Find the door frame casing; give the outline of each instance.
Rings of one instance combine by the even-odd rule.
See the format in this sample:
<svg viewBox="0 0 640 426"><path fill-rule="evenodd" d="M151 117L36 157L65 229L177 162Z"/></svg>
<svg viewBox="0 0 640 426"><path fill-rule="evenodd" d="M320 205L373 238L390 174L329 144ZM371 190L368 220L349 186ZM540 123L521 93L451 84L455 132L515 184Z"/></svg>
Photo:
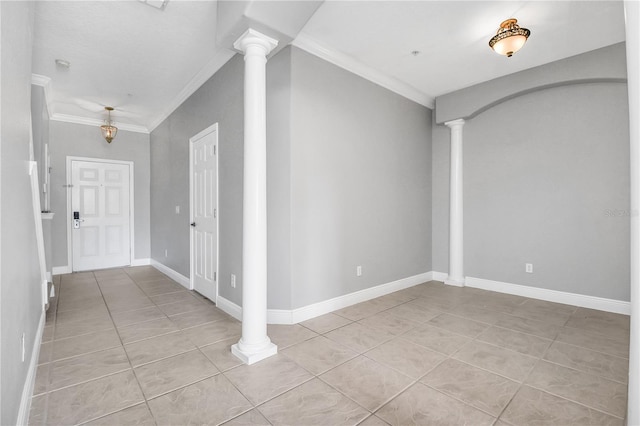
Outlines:
<svg viewBox="0 0 640 426"><path fill-rule="evenodd" d="M72 161L80 161L100 163L107 163L123 165L128 165L129 169L129 238L130 255L129 265L133 265L135 257L135 229L134 214L135 210L134 201L134 161L113 160L100 158L66 156L67 206L66 222L67 226L67 251L68 263L70 268L70 272L74 272L73 257L73 248L72 223L69 214L72 210Z"/></svg>
<svg viewBox="0 0 640 426"><path fill-rule="evenodd" d="M219 158L220 154L219 145L219 126L217 122L189 138L189 223L193 223L194 219L194 196L193 173L193 147L195 142L208 134L216 132L216 139L215 143L216 147L215 163L216 167L216 187L215 191L216 217L216 279L215 300L213 301L217 306L217 301L219 294L220 275L217 274L220 268L219 263L220 255L219 251L220 243L219 223L220 221L219 190ZM194 279L194 229L190 225L190 269L189 286L190 290L195 290Z"/></svg>

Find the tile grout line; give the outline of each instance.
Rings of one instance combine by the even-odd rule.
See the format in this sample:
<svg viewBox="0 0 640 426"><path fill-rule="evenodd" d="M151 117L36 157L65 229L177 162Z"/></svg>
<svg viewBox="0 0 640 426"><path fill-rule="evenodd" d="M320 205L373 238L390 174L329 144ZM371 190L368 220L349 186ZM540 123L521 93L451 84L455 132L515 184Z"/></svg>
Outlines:
<svg viewBox="0 0 640 426"><path fill-rule="evenodd" d="M42 394L38 395L44 398L44 408L42 421L45 425L48 416L50 391L49 390L49 384L51 372L51 360L49 359L47 371L47 375L45 383L45 390ZM62 279L60 279L60 283L58 286L58 290L55 302L55 306L50 306L49 309L54 308L54 317L52 326L53 326L52 330L51 351L53 350L53 340L55 336L55 329L57 322L57 312L58 304L60 299L62 283ZM31 399L31 403L34 397L32 394ZM42 343L39 349L42 350ZM53 284L55 288L55 279ZM51 358L51 352L48 357ZM30 414L27 420L29 422ZM37 367L36 369L36 377L37 375ZM46 325L46 319L45 322Z"/></svg>
<svg viewBox="0 0 640 426"><path fill-rule="evenodd" d="M105 299L105 304L109 313L111 319L115 328L116 328L116 332L121 343L122 348L128 361L130 366L130 370L132 371L144 400L144 404L145 404L155 423L157 424L155 417L148 403L149 400L143 390L138 377L132 363L128 353L125 348L125 345L122 340L118 331L117 332L118 328L113 320L112 313L107 304ZM203 379L196 381L169 391L165 393L155 396L150 399L154 399L160 397L176 390L182 389L182 388L199 382L210 378L216 375L215 373L213 376L209 376ZM138 284L136 280L132 277L125 271L125 275L126 273L132 281L145 295L154 305L154 307L158 308L158 306L147 294ZM141 405L138 403L130 406L96 418L88 421L95 420L124 410L130 408L134 406ZM158 360L137 366L147 365L160 360L171 358L171 356L164 358ZM104 301L104 294L102 293L102 289L98 282L98 286ZM167 319L171 320L165 312L160 309L162 313ZM188 352L196 350L192 349L192 350L172 355L175 356ZM142 339L138 341L149 340L147 339ZM170 333L158 335L160 336L165 335ZM174 332L182 331L180 329ZM193 345L198 349L197 345ZM169 294L168 292L163 294ZM129 343L135 343L134 341ZM128 311L122 311L125 312L130 312ZM133 311L139 309L134 309ZM143 321L143 323L148 321ZM130 325L135 325L134 323ZM157 335L153 337L158 337Z"/></svg>
<svg viewBox="0 0 640 426"><path fill-rule="evenodd" d="M415 384L419 382L420 378L429 373L428 372L416 379L414 379L402 372L392 367L380 363L370 358L366 354L369 352L414 329L418 326L412 327L404 332L394 336L390 339L382 342L362 352L354 351L356 355L318 374L314 374L297 363L300 367L311 373L316 378L345 397L370 413L369 416L365 417L359 424L363 422L367 419L373 416L378 417L374 415L378 411L392 400L399 396ZM380 406L373 410L364 407L356 401L329 383L324 380L321 376L347 363L361 356L377 364L379 364L413 380L406 386L397 393L393 395L387 400L380 404ZM353 320L346 318L350 323L325 332L318 335L326 338L339 345L353 351L353 349L324 335L354 323L357 323L371 330L376 330L372 327L359 323L359 321L366 319L409 302L409 301L393 306L389 308L372 314L358 320ZM430 372L444 361L443 360L428 371ZM339 316L341 315L329 312Z"/></svg>
<svg viewBox="0 0 640 426"><path fill-rule="evenodd" d="M618 415L605 411L602 409L593 407L581 402L556 394L545 389L531 384L526 384L526 386L530 387L539 391L553 396L573 403L584 407L590 410L592 410L608 416L614 417L620 420L624 420L624 418Z"/></svg>
<svg viewBox="0 0 640 426"><path fill-rule="evenodd" d="M433 318L443 314L450 315L470 321L476 322L487 326L482 332L478 333L473 337L454 332L446 328L441 327L436 324L429 324L429 320L424 323L420 323L398 334L394 334L389 338L361 352L358 350L354 351L356 355L353 357L329 369L318 374L314 374L290 358L284 353L282 354L304 370L310 373L312 377L293 387L274 396L269 399L264 401L258 405L254 404L249 401L253 408L260 412L259 407L280 396L302 386L315 378L317 378L330 387L346 397L348 400L353 401L357 406L362 406L345 394L336 389L331 385L323 380L320 376L325 374L334 369L338 368L348 362L361 356L374 362L379 363L367 355L368 353L381 346L397 338L400 338L412 342L403 336L417 328L427 326L432 327L465 337L468 341L450 354L444 354L445 358L436 364L423 374L411 382L399 392L384 402L374 410L369 410L365 408L370 414L361 421L364 421L372 416L388 403L402 394L417 383L421 383L431 389L450 398L454 399L467 406L472 407L493 417L495 416L484 411L453 396L438 390L428 384L419 382L446 361L450 359L456 359L452 357L461 351L466 346L474 342L481 342L499 349L531 357L530 355L495 344L479 340L480 336L487 330L494 326L500 328L506 329L513 332L540 338L547 340L551 342L546 348L540 357L534 357L536 361L527 373L522 381L514 381L520 384L518 388L511 397L497 417L494 423L502 416L507 408L512 402L515 397L525 385L531 386L525 383L529 378L537 366L542 362L548 362L555 365L559 365L566 368L614 382L619 384L619 382L595 374L559 364L549 361L544 360L543 358L548 352L551 347L556 341L562 343L564 343L557 340L559 333L555 333L555 337L552 339L546 339L536 335L500 326L495 323L491 324L483 321L478 321L475 319L462 316L451 312L451 310L467 302L462 303L458 303L448 310L442 311ZM416 296L411 299L372 313L369 313L362 318L355 321L349 318L344 317L334 312L331 313L349 321L349 323L326 331L323 333L318 333L308 327L303 325L304 328L312 331L318 335L311 337L308 339L304 339L289 346L285 349L301 344L313 338L321 336L328 339L341 346L351 349L351 348L326 336L328 333L350 325L356 322L360 325L365 327L370 330L377 331L382 331L376 327L359 323L361 321L392 309L409 303L415 300L428 297ZM171 392L178 390L196 383L210 379L218 374L222 374L238 391L245 399L250 400L226 377L225 373L241 367L242 365L232 367L224 371L220 370L204 353L200 345L195 345L196 349L210 362L218 369L218 373L198 380L190 384L184 385L150 399L154 399ZM125 346L118 332L119 342L126 355L131 369L134 373L148 410L151 411L148 405L148 400L142 389L128 354L124 348ZM538 388L532 385L532 387L546 393L567 401L569 401L604 414L612 415L602 411L574 401L568 398L562 397ZM215 320L210 322L189 327L172 332L150 337L152 338L162 336L207 324L216 322L221 320ZM507 377L484 368L475 366L464 361L456 360L471 366L505 378L509 380L514 380ZM111 312L107 305L99 283L94 273L93 273L104 301L113 324L115 326ZM134 283L154 305L157 309L159 306L146 293L132 277ZM557 327L568 327L566 325L572 316L579 310L575 306L574 309L569 317L565 320L564 324ZM405 376L405 374L394 368L380 362L380 364ZM227 421L245 414L252 410L250 409L237 415L230 419L224 420ZM435 353L442 353L418 344L417 345ZM203 346L204 347L215 344L228 339L221 339L217 342L213 342ZM55 337L55 330L57 322L57 311L53 329ZM538 321L531 318L516 317L529 321ZM405 321L412 321L392 314L396 318ZM567 343L567 345L582 348L582 346ZM161 310L166 317L173 322L170 316L165 313ZM609 355L621 359L625 359L609 354L603 353L601 354ZM151 338L148 338L135 341L138 342L146 340ZM47 390L46 395L50 394L52 391ZM159 360L153 361L154 362L169 358L171 357L167 357ZM412 304L418 307L422 308L422 306L416 304ZM508 313L503 313L506 315L514 316ZM183 314L186 314L194 311L188 311ZM153 362L151 362L140 365L147 365ZM108 375L116 374L119 372L111 373ZM444 302L447 298L440 299ZM525 298L525 302L531 299ZM602 352L597 351L593 351L600 354ZM102 349L104 350L113 349L113 348ZM98 350L90 353L100 352ZM48 396L46 402L46 405L48 404ZM56 303L56 305L59 301L59 296ZM183 354L190 351L182 352ZM117 412L125 409L114 411ZM62 291L57 294L62 294ZM171 355L176 356L181 354ZM617 418L617 416L613 415L612 416ZM53 363L52 360L49 364ZM386 295L380 297L386 297ZM590 350L592 349L586 348L584 348ZM47 387L49 386L47 381ZM172 293L164 293L168 294Z"/></svg>
<svg viewBox="0 0 640 426"><path fill-rule="evenodd" d="M103 294L102 289L98 283L99 289L104 301L111 320L115 329L123 351L124 352L130 367L130 369L136 381L139 390L143 398L145 404L155 423L157 424L155 417L148 404L148 401L146 395L143 390L134 368L133 367L130 357L124 346L124 344L113 319L112 313L107 304ZM98 419L123 410L139 404L135 404L120 410L95 418Z"/></svg>
<svg viewBox="0 0 640 426"><path fill-rule="evenodd" d="M58 390L51 390L51 383L50 383L52 371L51 366L58 360L52 360L53 355L53 351L55 339L55 332L57 328L58 324L58 306L63 294L63 281L61 277L55 304L55 311L51 344L51 349L50 358L48 363L46 384L44 392L38 396L45 396L45 409L43 419L45 425L49 416L49 412L50 394ZM33 401L33 394L32 399Z"/></svg>
<svg viewBox="0 0 640 426"><path fill-rule="evenodd" d="M509 401L504 407L500 414L497 418L500 419L510 405L521 390L532 373L538 364L543 360L545 355L546 355L553 344L557 338L558 334L557 332L552 342L545 350L520 383L519 387L516 391L512 396Z"/></svg>
<svg viewBox="0 0 640 426"><path fill-rule="evenodd" d="M440 327L436 324L430 325L431 326L466 338L470 340L464 344L459 348L450 354L443 354L447 357L433 367L427 372L421 376L408 387L391 399L396 398L409 389L409 388L417 383L420 383L441 394L451 398L469 407L480 411L486 414L495 419L494 423L498 421L499 417L507 406L509 405L510 401L503 408L503 409L497 416L486 411L485 410L470 404L454 396L444 392L426 383L421 382L427 375L433 371L447 360L451 359L462 362L474 368L478 368L485 371L502 377L515 383L519 382L512 379L481 367L476 366L463 361L458 360L452 357L464 347L476 341L484 343L489 343L478 340L478 337L486 330L490 328L493 324L488 323L455 315L452 315L460 318L488 325L485 329L474 337L461 334L442 327ZM402 338L402 336L408 333L411 329L397 336L398 337ZM435 317L445 314L451 314L450 312L444 311ZM380 407L374 413L380 410L383 406L387 404L391 400L387 401ZM496 345L491 345L501 349L505 349L509 350L508 348L504 348ZM510 350L512 352L520 354L522 353L516 351ZM451 308L451 309L455 309L459 304ZM422 325L427 325L429 321L428 321ZM517 393L517 390L512 397ZM409 339L403 338L407 341ZM364 353L361 355L366 356ZM441 352L435 352L441 354ZM404 303L409 303L409 301ZM518 390L521 388L519 386ZM419 345L423 347L425 346ZM430 350L430 348L426 348Z"/></svg>
<svg viewBox="0 0 640 426"><path fill-rule="evenodd" d="M598 408L593 407L581 402L568 398L564 396L558 395L546 389L527 383L523 381L522 386L527 386L535 389L542 392L556 397L576 404L597 412L623 420L624 418L614 414L610 413ZM595 375L584 371L569 367L546 360L544 358L540 358L540 359L528 374L527 379L531 376L531 374L537 365L542 362L546 362L573 370L582 373L597 377L614 382L620 384L625 385L627 384L622 383L600 376Z"/></svg>
<svg viewBox="0 0 640 426"><path fill-rule="evenodd" d="M582 373L590 375L621 384L625 384L610 379L574 368L566 366L544 359L544 357L548 352L554 343L564 343L557 340L559 333L558 333L552 342L547 348L544 353L528 374L526 378L523 382L521 387L525 385L526 380L530 377L533 372L538 365L543 362L546 362L576 371ZM592 407L580 402L561 396L540 388L527 383L526 385L548 394L577 404L592 410L615 417L621 419L625 420L620 417L596 408ZM586 349L579 346L574 346L579 348ZM518 393L520 389L519 387Z"/></svg>
<svg viewBox="0 0 640 426"><path fill-rule="evenodd" d="M193 351L197 351L209 362L218 370L215 374L197 380L193 382L182 385L174 389L169 390L166 392L156 395L149 399L141 388L141 391L148 409L155 421L155 416L149 405L149 400L153 400L161 397L170 393L207 380L212 378L219 374L221 375L235 387L235 386L211 360L204 354L199 346L192 342L195 348L178 354L174 354L170 356L139 365L135 368L147 365L189 352ZM162 310L140 286L138 286L155 306L157 308L163 313L163 315L173 323L173 320ZM223 318L220 319L190 327L183 329L178 328L178 330L173 332L174 333L180 333L185 330L192 328L198 327L198 326L215 322L222 320ZM134 368L127 353L128 358L137 381L140 388L141 386L138 378ZM247 397L238 390L240 393L253 407L252 409L256 408L254 404L249 401ZM166 335L171 333L167 333L158 336L154 336L147 339L143 339L139 341L147 340L152 338ZM186 314L194 311L188 311L176 315ZM239 416L251 410L251 409L239 414ZM137 286L138 284L136 280L132 278L132 279ZM212 342L211 345L218 343L219 342ZM221 339L220 341L227 340L225 339ZM231 420L232 419L228 419L224 422ZM172 294L170 293L163 293L166 294ZM214 307L216 305L211 305Z"/></svg>
<svg viewBox="0 0 640 426"><path fill-rule="evenodd" d="M513 381L514 380L507 377L488 370L457 359L452 357L456 354L464 347L476 341L481 332L476 337L462 336L471 339L449 354L438 353L442 354L446 357L429 371L420 377L417 382L420 383L441 394L458 401L464 405L482 412L495 419L493 423L497 422L499 417L485 411L471 404L432 386L427 383L420 381L423 379L441 365L448 360L455 360L466 364L474 368L477 368L493 374L496 374L509 380ZM461 335L460 334L444 329L447 331L456 334Z"/></svg>
<svg viewBox="0 0 640 426"><path fill-rule="evenodd" d="M37 396L46 396L44 418L46 420L48 416L49 395L53 392L55 392L75 386L87 383L127 371L131 370L136 380L146 406L151 414L151 411L148 405L146 396L142 389L128 354L124 348L124 345L115 325L111 311L106 300L99 281L95 275L95 271L91 271L92 279L86 281L92 281L97 287L112 324L120 342L120 346L125 354L129 364L129 368L90 379L69 385L53 390L50 389L50 377L46 382L46 391ZM114 346L109 348L106 348L48 362L43 364L49 364L48 372L50 376L51 372L51 365L56 362L62 361L113 349L119 346ZM55 330L58 324L57 311L57 307L62 295L64 294L63 290L64 286L61 277L60 284L60 290L56 299L56 311L53 327L52 348L55 340ZM119 412L140 404L136 403L88 420L82 423L85 423ZM75 337L81 337L91 333L86 333L75 336L71 336L67 338L59 339L56 341L63 341ZM138 287L153 304L153 302L139 286ZM137 286L136 281L129 276L134 284Z"/></svg>

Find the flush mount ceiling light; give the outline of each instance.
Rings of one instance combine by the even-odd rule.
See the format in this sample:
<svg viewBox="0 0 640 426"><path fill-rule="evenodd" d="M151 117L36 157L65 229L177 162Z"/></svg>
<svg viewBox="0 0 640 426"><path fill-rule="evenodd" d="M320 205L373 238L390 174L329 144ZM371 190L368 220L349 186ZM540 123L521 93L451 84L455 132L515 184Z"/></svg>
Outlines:
<svg viewBox="0 0 640 426"><path fill-rule="evenodd" d="M105 140L109 143L114 139L117 133L118 129L112 123L111 119L110 114L114 109L113 107L105 107L105 109L108 113L108 120L106 120L105 124L100 126L102 135Z"/></svg>
<svg viewBox="0 0 640 426"><path fill-rule="evenodd" d="M489 45L496 53L510 57L516 52L521 49L530 35L530 30L520 27L517 23L517 19L512 18L502 22L495 36L490 39Z"/></svg>

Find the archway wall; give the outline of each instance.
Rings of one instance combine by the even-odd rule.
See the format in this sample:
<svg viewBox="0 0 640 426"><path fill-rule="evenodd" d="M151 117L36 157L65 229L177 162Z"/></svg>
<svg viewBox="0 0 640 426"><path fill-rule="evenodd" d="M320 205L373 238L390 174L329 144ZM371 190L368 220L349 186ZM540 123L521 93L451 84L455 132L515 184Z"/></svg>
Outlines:
<svg viewBox="0 0 640 426"><path fill-rule="evenodd" d="M436 124L442 124L448 121L461 118L469 119L494 106L506 101L525 94L548 88L572 84L614 82L626 82L626 64L625 43L619 43L610 46L512 74L437 97L435 103L435 118Z"/></svg>
<svg viewBox="0 0 640 426"><path fill-rule="evenodd" d="M472 278L624 302L629 302L629 216L635 213L629 210L629 127L624 45L615 45L580 56L581 67L572 61L548 64L538 70L537 74L522 73L516 80L511 76L489 83L498 88L510 88L492 96L487 91L482 102L478 101L482 90L474 87L455 93L458 104L458 111L443 115L441 103L436 102L436 121L464 118L463 136L464 202L464 276ZM442 124L432 126L432 262L434 271L447 273L448 265L450 129ZM533 263L533 273L525 273L525 263Z"/></svg>

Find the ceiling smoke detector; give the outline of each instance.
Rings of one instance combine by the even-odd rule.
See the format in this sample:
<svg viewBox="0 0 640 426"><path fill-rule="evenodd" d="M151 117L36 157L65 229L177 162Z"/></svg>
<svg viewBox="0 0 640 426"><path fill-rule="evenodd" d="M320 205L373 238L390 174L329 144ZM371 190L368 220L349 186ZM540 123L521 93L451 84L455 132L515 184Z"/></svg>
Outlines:
<svg viewBox="0 0 640 426"><path fill-rule="evenodd" d="M64 68L69 69L71 64L70 63L69 61L61 59L55 59L55 64L60 67Z"/></svg>

